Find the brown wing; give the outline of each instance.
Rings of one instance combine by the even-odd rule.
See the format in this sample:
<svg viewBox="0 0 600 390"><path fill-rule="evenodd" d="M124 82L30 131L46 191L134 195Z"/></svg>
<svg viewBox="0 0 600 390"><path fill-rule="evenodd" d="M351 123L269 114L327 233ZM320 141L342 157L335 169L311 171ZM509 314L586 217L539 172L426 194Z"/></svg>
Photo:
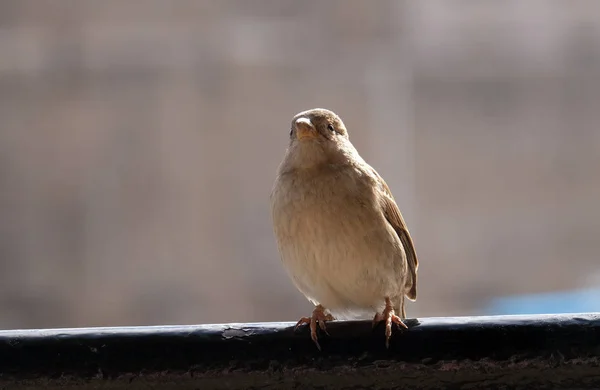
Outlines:
<svg viewBox="0 0 600 390"><path fill-rule="evenodd" d="M400 239L406 253L409 273L411 277L411 286L406 296L412 301L416 300L417 294L417 282L418 260L412 239L408 230L406 224L389 188L383 179L376 173L379 179L384 193L382 204L384 214L387 220L393 227Z"/></svg>

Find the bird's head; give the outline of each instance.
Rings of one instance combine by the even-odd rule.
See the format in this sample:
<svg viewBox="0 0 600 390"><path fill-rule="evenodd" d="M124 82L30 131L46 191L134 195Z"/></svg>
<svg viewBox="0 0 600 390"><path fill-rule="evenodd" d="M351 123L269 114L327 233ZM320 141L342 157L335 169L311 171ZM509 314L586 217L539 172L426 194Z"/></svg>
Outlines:
<svg viewBox="0 0 600 390"><path fill-rule="evenodd" d="M347 130L341 118L332 111L320 108L316 108L296 114L292 120L290 132L290 143L287 158L292 167L307 167L325 164L343 163L350 155L355 153L355 149L350 142Z"/></svg>

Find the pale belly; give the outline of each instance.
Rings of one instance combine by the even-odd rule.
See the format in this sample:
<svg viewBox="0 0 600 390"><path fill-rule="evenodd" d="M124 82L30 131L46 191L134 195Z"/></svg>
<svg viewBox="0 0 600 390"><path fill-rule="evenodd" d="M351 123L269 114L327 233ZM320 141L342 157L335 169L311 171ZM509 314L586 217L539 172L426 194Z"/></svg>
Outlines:
<svg viewBox="0 0 600 390"><path fill-rule="evenodd" d="M383 216L376 206L362 200L360 205L352 204L353 198L342 192L338 195L330 196L331 200L326 206L315 207L321 202L316 201L321 194L314 192L281 202L275 199L273 214L276 235L283 264L299 290L311 301L316 304L321 304L335 315L349 312L376 311L383 307L385 298L402 295L406 270L406 256L401 244L392 227L386 223Z"/></svg>

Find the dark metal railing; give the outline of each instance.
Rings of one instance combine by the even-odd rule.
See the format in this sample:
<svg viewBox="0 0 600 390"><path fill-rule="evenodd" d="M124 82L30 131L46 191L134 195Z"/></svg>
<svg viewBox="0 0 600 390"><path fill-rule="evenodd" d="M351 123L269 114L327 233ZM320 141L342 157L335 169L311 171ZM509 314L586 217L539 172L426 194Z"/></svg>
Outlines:
<svg viewBox="0 0 600 390"><path fill-rule="evenodd" d="M382 325L372 329L370 321L335 321L328 324L329 336L320 334L321 352L316 349L304 327L293 333L292 323L271 323L177 326L24 330L0 331L0 388L75 388L130 389L143 388L166 389L268 389L303 388L339 389L346 388L496 388L600 388L600 313L537 316L504 316L408 319L409 331L394 331L389 350L385 348Z"/></svg>

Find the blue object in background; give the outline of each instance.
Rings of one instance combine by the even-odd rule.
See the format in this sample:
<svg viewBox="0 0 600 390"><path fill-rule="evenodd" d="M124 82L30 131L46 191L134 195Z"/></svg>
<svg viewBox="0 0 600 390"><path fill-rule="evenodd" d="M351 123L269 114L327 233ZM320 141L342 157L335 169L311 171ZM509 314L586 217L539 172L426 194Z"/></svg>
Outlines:
<svg viewBox="0 0 600 390"><path fill-rule="evenodd" d="M534 294L505 297L492 299L484 309L485 314L490 315L533 314L549 314L570 313L593 312L600 312L600 288L586 289Z"/></svg>

